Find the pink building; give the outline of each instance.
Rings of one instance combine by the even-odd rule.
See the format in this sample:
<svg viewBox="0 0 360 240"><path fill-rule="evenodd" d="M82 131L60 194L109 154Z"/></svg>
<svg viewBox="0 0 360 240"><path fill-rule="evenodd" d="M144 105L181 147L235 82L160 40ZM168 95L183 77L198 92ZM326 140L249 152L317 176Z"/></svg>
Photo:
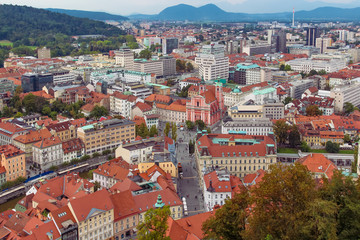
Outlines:
<svg viewBox="0 0 360 240"><path fill-rule="evenodd" d="M208 125L212 125L216 123L221 120L225 112L224 99L221 85L212 86L200 85L198 94L191 97L191 100L188 100L186 104L186 110L187 120L194 122L197 120L201 120Z"/></svg>

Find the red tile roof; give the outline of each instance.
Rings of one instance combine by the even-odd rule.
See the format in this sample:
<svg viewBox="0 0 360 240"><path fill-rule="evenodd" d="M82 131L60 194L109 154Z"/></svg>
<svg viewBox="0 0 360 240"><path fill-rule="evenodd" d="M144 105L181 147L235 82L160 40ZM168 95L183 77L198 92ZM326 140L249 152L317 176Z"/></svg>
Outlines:
<svg viewBox="0 0 360 240"><path fill-rule="evenodd" d="M145 103L139 102L137 102L135 106L136 106L143 112L151 111L152 109L153 108L149 105Z"/></svg>
<svg viewBox="0 0 360 240"><path fill-rule="evenodd" d="M23 135L20 135L13 139L16 141L25 144L37 142L45 138L48 138L52 136L48 129L45 129L47 128L36 131L30 131Z"/></svg>
<svg viewBox="0 0 360 240"><path fill-rule="evenodd" d="M1 145L0 148L0 152L1 156L5 156L5 158L10 158L23 154L25 154L25 152L24 152L18 148L12 145Z"/></svg>
<svg viewBox="0 0 360 240"><path fill-rule="evenodd" d="M62 142L62 147L64 154L67 154L71 152L76 152L81 151L86 148L83 142L80 138L75 138L77 139L72 139L68 141L64 142Z"/></svg>
<svg viewBox="0 0 360 240"><path fill-rule="evenodd" d="M35 143L33 146L39 148L45 148L61 144L62 143L59 137L55 136L54 136L47 138L43 139L40 141Z"/></svg>
<svg viewBox="0 0 360 240"><path fill-rule="evenodd" d="M311 153L311 154L297 160L297 162L307 167L309 171L316 174L317 173L324 174L327 178L331 179L333 175L333 172L338 169L337 168L333 162L327 158L322 154L315 153Z"/></svg>
<svg viewBox="0 0 360 240"><path fill-rule="evenodd" d="M12 137L14 134L26 131L26 130L15 124L8 122L0 122L0 134L10 137Z"/></svg>
<svg viewBox="0 0 360 240"><path fill-rule="evenodd" d="M120 220L121 219L125 218L134 214L138 214L139 213L139 209L137 207L136 202L135 202L132 194L131 191L127 190L127 191L122 192L111 195L110 198L114 206L114 222L116 222Z"/></svg>
<svg viewBox="0 0 360 240"><path fill-rule="evenodd" d="M70 204L74 212L76 219L80 222L81 222L87 219L92 210L97 210L109 211L115 208L111 200L110 195L108 191L104 189L103 189L96 192L77 199L71 200L69 204Z"/></svg>
<svg viewBox="0 0 360 240"><path fill-rule="evenodd" d="M215 211L209 211L211 212L200 213L195 215L180 219L176 220L177 223L188 232L193 234L199 239L203 239L204 237L204 232L202 231L202 227L203 223L211 217L215 216Z"/></svg>

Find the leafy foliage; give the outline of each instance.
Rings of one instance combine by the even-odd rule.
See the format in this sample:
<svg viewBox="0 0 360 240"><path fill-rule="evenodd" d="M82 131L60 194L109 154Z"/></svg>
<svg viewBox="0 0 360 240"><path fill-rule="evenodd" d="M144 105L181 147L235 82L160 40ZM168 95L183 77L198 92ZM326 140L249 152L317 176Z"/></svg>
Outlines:
<svg viewBox="0 0 360 240"><path fill-rule="evenodd" d="M322 111L320 110L318 106L314 105L311 105L307 107L306 110L306 115L309 116L318 116L322 115Z"/></svg>
<svg viewBox="0 0 360 240"><path fill-rule="evenodd" d="M278 120L274 125L274 132L277 138L277 140L280 144L284 144L286 141L288 137L288 131L289 127L288 126L284 120Z"/></svg>
<svg viewBox="0 0 360 240"><path fill-rule="evenodd" d="M95 106L92 111L91 111L89 116L92 118L98 119L102 117L103 116L107 116L109 113L107 109L105 107L101 106Z"/></svg>
<svg viewBox="0 0 360 240"><path fill-rule="evenodd" d="M295 147L301 144L301 139L299 131L297 126L294 123L294 125L290 127L290 130L288 138L290 146L293 147Z"/></svg>
<svg viewBox="0 0 360 240"><path fill-rule="evenodd" d="M339 153L340 148L338 144L336 143L334 143L330 141L327 141L325 147L327 152L332 153Z"/></svg>
<svg viewBox="0 0 360 240"><path fill-rule="evenodd" d="M138 229L139 230L138 235L138 239L141 240L170 240L170 238L166 236L166 230L168 229L167 220L170 215L170 210L169 206L164 206L163 208L159 208L155 209L151 208L145 213L145 217L143 222L139 224Z"/></svg>

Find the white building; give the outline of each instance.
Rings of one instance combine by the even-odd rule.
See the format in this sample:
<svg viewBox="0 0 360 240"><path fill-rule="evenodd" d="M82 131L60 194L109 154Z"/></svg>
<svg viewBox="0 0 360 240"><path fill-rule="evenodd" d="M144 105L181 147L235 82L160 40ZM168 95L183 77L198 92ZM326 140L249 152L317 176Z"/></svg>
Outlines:
<svg viewBox="0 0 360 240"><path fill-rule="evenodd" d="M196 42L196 37L192 36L186 36L188 37L184 38L184 42L190 42L188 43Z"/></svg>
<svg viewBox="0 0 360 240"><path fill-rule="evenodd" d="M156 141L154 140L141 140L139 141L133 141L129 143L122 144L116 149L115 154L115 158L120 157L128 163L131 164L137 164L147 162L149 162L149 160L152 156L153 147L156 143Z"/></svg>
<svg viewBox="0 0 360 240"><path fill-rule="evenodd" d="M350 83L345 85L337 86L332 89L331 88L330 97L335 99L335 105L334 107L335 113L342 113L344 109L344 105L347 101L355 106L360 106L360 96L359 91L360 87L360 83L353 82L355 83Z"/></svg>
<svg viewBox="0 0 360 240"><path fill-rule="evenodd" d="M231 185L231 183L236 181L230 181L231 177L236 178L238 177L232 176L225 170L216 169L216 170L204 175L203 181L203 187L204 201L205 211L211 211L216 204L221 206L225 204L225 199L231 199L232 195L232 187L236 187Z"/></svg>
<svg viewBox="0 0 360 240"><path fill-rule="evenodd" d="M120 66L128 70L133 70L134 58L134 52L129 49L124 48L117 51L114 51L115 55L115 64Z"/></svg>
<svg viewBox="0 0 360 240"><path fill-rule="evenodd" d="M36 166L42 170L46 170L53 166L58 166L62 164L63 162L63 154L62 143L59 137L55 136L56 137L52 136L52 137L44 139L43 140L38 142L33 145L33 161Z"/></svg>
<svg viewBox="0 0 360 240"><path fill-rule="evenodd" d="M70 84L74 82L76 78L75 74L74 74L67 70L59 70L51 72L53 76L53 81L54 85L59 85Z"/></svg>
<svg viewBox="0 0 360 240"><path fill-rule="evenodd" d="M322 38L316 38L316 48L319 48L320 49L320 53L322 53L326 52L327 48L327 47L331 47L332 45L332 39L330 38L326 38L320 37Z"/></svg>
<svg viewBox="0 0 360 240"><path fill-rule="evenodd" d="M130 118L131 116L132 107L135 105L137 101L137 97L136 97L132 95L125 95L117 91L115 91L110 97L110 111L114 113L114 114L118 114L124 117L125 118Z"/></svg>
<svg viewBox="0 0 360 240"><path fill-rule="evenodd" d="M164 75L163 62L162 60L152 60L140 59L136 59L134 62L133 68L132 70L139 72L147 73L151 74L152 73L156 74L158 76L162 76Z"/></svg>
<svg viewBox="0 0 360 240"><path fill-rule="evenodd" d="M195 63L199 66L199 73L202 78L206 81L219 78L228 79L229 75L229 58L225 56L225 51L224 46L216 43L211 43L210 45L206 45L202 47L201 51L195 59Z"/></svg>
<svg viewBox="0 0 360 240"><path fill-rule="evenodd" d="M198 86L200 84L201 80L201 79L194 77L191 77L184 79L179 82L179 86L181 90L182 89L188 86L189 85L194 85Z"/></svg>
<svg viewBox="0 0 360 240"><path fill-rule="evenodd" d="M267 135L271 132L273 132L273 123L267 118L244 118L242 119L237 119L233 121L230 121L223 123L221 133L224 134L229 134L236 133L250 135Z"/></svg>
<svg viewBox="0 0 360 240"><path fill-rule="evenodd" d="M64 142L62 142L63 158L63 162L69 162L74 159L78 159L85 155L85 146L81 139L77 138Z"/></svg>
<svg viewBox="0 0 360 240"><path fill-rule="evenodd" d="M327 72L328 73L335 72L342 69L346 67L346 62L345 60L337 59L317 59L315 58L311 59L303 58L299 58L297 59L291 60L285 63L288 65L290 65L292 70L295 71L308 73L312 70L320 71L323 70Z"/></svg>

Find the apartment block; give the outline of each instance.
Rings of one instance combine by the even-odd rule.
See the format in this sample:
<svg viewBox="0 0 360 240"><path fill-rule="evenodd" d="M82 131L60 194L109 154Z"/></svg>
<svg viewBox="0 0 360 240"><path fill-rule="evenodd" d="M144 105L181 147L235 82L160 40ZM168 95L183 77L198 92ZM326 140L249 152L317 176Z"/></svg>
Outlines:
<svg viewBox="0 0 360 240"><path fill-rule="evenodd" d="M19 177L26 177L26 169L25 152L22 151L18 148L12 145L2 145L1 147L0 145L1 162L1 166L5 168L6 172L6 181L13 181Z"/></svg>
<svg viewBox="0 0 360 240"><path fill-rule="evenodd" d="M135 139L135 123L129 120L125 119L111 119L92 124L78 128L77 133L78 137L84 142L86 150L86 154L91 154L97 152L101 152L105 150L109 150L113 149L119 145L119 143L126 141L130 141Z"/></svg>

